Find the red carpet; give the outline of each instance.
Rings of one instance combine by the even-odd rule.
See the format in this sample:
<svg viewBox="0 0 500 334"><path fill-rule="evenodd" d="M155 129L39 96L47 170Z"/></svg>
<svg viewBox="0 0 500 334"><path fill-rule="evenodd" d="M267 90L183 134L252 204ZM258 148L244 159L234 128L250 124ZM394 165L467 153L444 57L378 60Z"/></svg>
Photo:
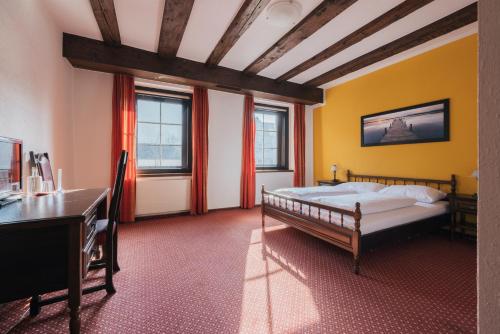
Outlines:
<svg viewBox="0 0 500 334"><path fill-rule="evenodd" d="M235 210L215 212L203 217L180 217L125 225L120 229L119 259L122 270L115 276L116 294L108 297L104 291L83 297L82 333L388 333L476 333L476 281L475 245L460 241L450 242L444 237L432 236L378 249L362 256L361 277L351 273L351 255L326 243L270 219L264 236L260 228L260 210L249 211ZM68 320L65 302L42 308L41 314L33 319L25 318L11 333L67 333ZM17 302L0 309L0 331L8 327L23 310L24 303ZM93 281L103 275L99 271Z"/></svg>

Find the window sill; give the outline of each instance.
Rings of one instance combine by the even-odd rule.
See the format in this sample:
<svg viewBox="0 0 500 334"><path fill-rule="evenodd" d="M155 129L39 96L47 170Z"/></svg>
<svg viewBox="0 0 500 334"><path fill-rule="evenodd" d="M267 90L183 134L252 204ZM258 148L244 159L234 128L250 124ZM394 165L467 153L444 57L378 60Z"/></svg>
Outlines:
<svg viewBox="0 0 500 334"><path fill-rule="evenodd" d="M256 173L293 173L294 171L295 170L283 169L258 169L257 171L256 169Z"/></svg>

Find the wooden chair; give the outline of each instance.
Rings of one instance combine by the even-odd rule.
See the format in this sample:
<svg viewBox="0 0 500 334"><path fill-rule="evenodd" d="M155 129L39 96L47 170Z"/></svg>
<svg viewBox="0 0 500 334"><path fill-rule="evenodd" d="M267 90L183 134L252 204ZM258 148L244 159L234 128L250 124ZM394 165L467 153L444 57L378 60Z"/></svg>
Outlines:
<svg viewBox="0 0 500 334"><path fill-rule="evenodd" d="M103 248L103 254L101 258L92 262L89 267L89 270L105 268L105 283L89 287L83 289L82 294L86 294L105 289L110 294L116 292L113 282L113 273L119 270L117 259L117 227L119 220L119 212L125 174L128 157L128 151L122 151L118 164L117 169L110 206L108 213L108 219L98 220L96 223L96 244ZM33 295L30 302L30 315L34 316L38 315L42 306L69 299L68 294L63 295L57 296L42 300L40 295Z"/></svg>
<svg viewBox="0 0 500 334"><path fill-rule="evenodd" d="M101 258L93 261L88 269L92 270L104 268L106 269L106 291L109 293L113 293L116 291L113 284L112 277L114 273L120 270L117 260L117 233L119 218L120 205L122 196L124 180L128 157L128 151L122 151L119 162L118 163L111 201L108 213L108 219L104 219L96 221L96 247L101 247L103 250Z"/></svg>

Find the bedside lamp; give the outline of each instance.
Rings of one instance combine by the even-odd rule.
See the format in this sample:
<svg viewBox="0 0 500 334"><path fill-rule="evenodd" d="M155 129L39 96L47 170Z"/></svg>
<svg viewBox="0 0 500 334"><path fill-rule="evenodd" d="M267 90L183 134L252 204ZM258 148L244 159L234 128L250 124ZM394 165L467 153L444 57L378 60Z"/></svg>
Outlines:
<svg viewBox="0 0 500 334"><path fill-rule="evenodd" d="M333 174L333 181L335 182L337 181L336 176L337 168L337 164L333 164L331 167L331 171Z"/></svg>

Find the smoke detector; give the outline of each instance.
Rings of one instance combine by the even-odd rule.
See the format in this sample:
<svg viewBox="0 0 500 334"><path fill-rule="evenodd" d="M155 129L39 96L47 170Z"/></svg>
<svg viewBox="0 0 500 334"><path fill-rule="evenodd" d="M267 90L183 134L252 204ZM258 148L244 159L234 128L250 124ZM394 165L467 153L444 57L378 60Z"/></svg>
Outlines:
<svg viewBox="0 0 500 334"><path fill-rule="evenodd" d="M296 1L292 0L281 0L272 4L267 8L266 13L266 18L267 22L274 26L283 27L287 27L295 25L298 21L302 12L302 8L301 4Z"/></svg>

